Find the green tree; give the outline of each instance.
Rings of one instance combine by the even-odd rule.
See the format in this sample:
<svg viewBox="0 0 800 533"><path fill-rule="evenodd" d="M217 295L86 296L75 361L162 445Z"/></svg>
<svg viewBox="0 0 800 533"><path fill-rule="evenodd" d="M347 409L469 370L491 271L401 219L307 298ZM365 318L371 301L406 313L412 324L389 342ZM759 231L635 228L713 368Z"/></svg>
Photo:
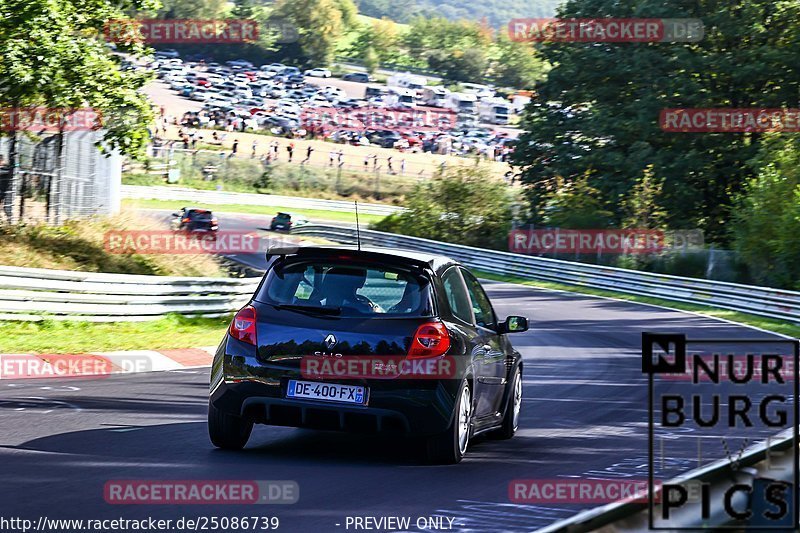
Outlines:
<svg viewBox="0 0 800 533"><path fill-rule="evenodd" d="M375 225L375 229L473 246L503 249L506 245L511 223L513 197L504 182L495 179L485 167L462 166L448 169L433 178L417 185L406 201L407 211L388 217Z"/></svg>
<svg viewBox="0 0 800 533"><path fill-rule="evenodd" d="M229 11L228 0L163 0L161 9L159 11L159 18L172 19L218 19L225 18Z"/></svg>
<svg viewBox="0 0 800 533"><path fill-rule="evenodd" d="M337 42L343 33L344 27L342 16L338 3L334 0L279 0L275 7L275 15L289 19L297 27L299 35L298 44L302 60L310 64L325 66L329 65L332 61Z"/></svg>
<svg viewBox="0 0 800 533"><path fill-rule="evenodd" d="M747 265L750 276L756 283L795 289L800 289L800 213L800 141L796 137L771 146L774 151L770 154L757 176L748 180L743 190L736 198L731 227L733 244L743 263Z"/></svg>
<svg viewBox="0 0 800 533"><path fill-rule="evenodd" d="M105 132L104 145L134 156L142 155L149 137L148 128L153 118L152 110L142 89L151 76L131 70L120 70L120 59L110 53L102 36L107 21L123 19L125 11L154 10L159 5L149 0L136 0L114 4L103 2L90 3L69 1L51 2L44 0L1 0L0 5L0 78L0 107L41 106L68 110L88 107L100 114ZM140 42L117 43L119 48L134 55L142 55L145 49ZM12 132L12 140L18 133Z"/></svg>
<svg viewBox="0 0 800 533"><path fill-rule="evenodd" d="M542 209L542 219L545 226L569 229L599 229L608 227L611 221L612 214L606 207L605 202L600 191L590 185L588 175L584 175L570 181L559 178L554 179L553 187Z"/></svg>
<svg viewBox="0 0 800 533"><path fill-rule="evenodd" d="M800 40L800 3L757 0L728 3L706 0L654 4L640 0L623 4L614 0L567 1L558 15L566 18L621 17L637 16L646 10L648 17L701 17L707 31L699 43L552 43L541 46L542 57L554 67L536 88L539 97L528 107L520 125L525 131L516 146L513 162L522 167L522 181L530 186L560 175L570 179L590 171L591 183L609 202L628 192L647 166L652 165L654 176L662 181L669 226L702 228L709 239L724 243L728 236L726 222L731 213L732 198L752 174L746 163L758 152L763 133L666 133L659 127L659 114L663 108L776 107L795 107L800 89L800 70L789 66L797 63ZM540 195L542 188L530 187L528 198L535 213L546 199ZM615 206L614 221L619 224L625 213Z"/></svg>
<svg viewBox="0 0 800 533"><path fill-rule="evenodd" d="M495 44L497 55L493 65L493 71L497 84L520 89L532 89L536 84L544 79L550 67L541 57L535 48L526 43L511 41L506 32L500 31Z"/></svg>
<svg viewBox="0 0 800 533"><path fill-rule="evenodd" d="M336 5L340 13L343 27L346 30L354 28L358 23L358 9L353 0L335 0Z"/></svg>
<svg viewBox="0 0 800 533"><path fill-rule="evenodd" d="M362 56L363 61L366 69L369 74L374 74L380 64L380 59L374 48L370 47L369 46Z"/></svg>
<svg viewBox="0 0 800 533"><path fill-rule="evenodd" d="M420 66L426 66L429 55L443 52L449 56L458 51L461 55L468 49L486 50L491 43L491 32L477 23L465 21L452 22L440 17L423 18L419 17L413 21L408 31L402 38L410 56L417 58Z"/></svg>
<svg viewBox="0 0 800 533"><path fill-rule="evenodd" d="M373 21L369 24L363 24L358 31L357 37L353 41L348 52L349 55L365 60L367 52L370 50L377 56L379 62L396 62L400 53L399 45L401 41L400 36L397 30L397 25L393 21L382 19Z"/></svg>
<svg viewBox="0 0 800 533"><path fill-rule="evenodd" d="M463 51L459 50L445 51L434 51L428 57L428 63L431 68L441 73L447 78L454 81L467 82L475 82L483 79L488 65L486 54L482 49L476 48L468 48Z"/></svg>
<svg viewBox="0 0 800 533"><path fill-rule="evenodd" d="M627 196L623 198L623 205L625 216L622 224L624 228L646 229L657 229L663 227L668 213L659 205L663 192L663 183L654 177L652 166L649 166Z"/></svg>

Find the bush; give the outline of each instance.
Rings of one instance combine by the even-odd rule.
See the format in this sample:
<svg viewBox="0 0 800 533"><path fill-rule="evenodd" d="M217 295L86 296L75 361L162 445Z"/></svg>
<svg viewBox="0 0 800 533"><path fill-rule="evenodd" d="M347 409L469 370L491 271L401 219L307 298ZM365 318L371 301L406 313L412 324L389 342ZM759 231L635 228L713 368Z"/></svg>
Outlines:
<svg viewBox="0 0 800 533"><path fill-rule="evenodd" d="M373 229L471 246L499 249L505 249L511 224L513 196L505 183L492 177L485 167L466 167L462 166L446 170L427 182L419 183L409 195L406 204L408 211L392 215L373 225Z"/></svg>
<svg viewBox="0 0 800 533"><path fill-rule="evenodd" d="M800 269L800 185L795 177L770 163L758 176L747 183L743 193L737 198L732 230L734 246L748 266L750 276L759 284L788 288L800 289L800 281L796 278Z"/></svg>

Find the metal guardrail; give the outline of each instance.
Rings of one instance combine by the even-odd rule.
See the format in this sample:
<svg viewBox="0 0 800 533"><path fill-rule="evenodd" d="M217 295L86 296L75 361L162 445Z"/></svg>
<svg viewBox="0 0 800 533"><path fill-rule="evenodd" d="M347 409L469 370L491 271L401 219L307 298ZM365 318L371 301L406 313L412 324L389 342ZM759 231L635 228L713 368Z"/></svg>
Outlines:
<svg viewBox="0 0 800 533"><path fill-rule="evenodd" d="M445 243L420 238L362 230L361 235L362 244L437 253L451 257L472 268L495 274L588 287L731 310L761 316L800 323L800 292L692 278L688 278L531 256ZM356 229L318 225L297 227L292 233L322 237L345 243L356 243Z"/></svg>
<svg viewBox="0 0 800 533"><path fill-rule="evenodd" d="M153 319L168 313L207 316L229 313L244 304L256 288L259 278L194 278L86 273L24 268L0 267L0 319L40 320L44 315L78 320L113 321ZM726 309L800 323L800 293L791 291L698 279L686 278L523 255L445 243L407 236L362 230L361 239L364 245L405 249L447 255L472 268L490 273L596 288ZM344 243L356 243L355 228L324 225L308 225L296 228L292 234L316 236ZM164 188L174 195L174 190Z"/></svg>
<svg viewBox="0 0 800 533"><path fill-rule="evenodd" d="M309 198L275 195L204 190L175 187L123 185L121 191L123 198L141 199L174 200L215 205L229 204L271 206L300 209L314 209L354 213L354 202L331 200L324 200ZM402 211L401 207L381 204L359 203L358 209L361 214L387 215Z"/></svg>
<svg viewBox="0 0 800 533"><path fill-rule="evenodd" d="M0 267L0 320L23 320L34 321L46 318L102 322L113 321L140 321L156 319L169 313L208 317L225 315L243 306L250 299L261 278L240 278L176 277L90 273L30 268Z"/></svg>
<svg viewBox="0 0 800 533"><path fill-rule="evenodd" d="M721 459L701 468L688 472L664 483L672 485L688 485L692 483L702 483L710 485L711 500L708 519L702 521L697 510L699 503L690 504L666 524L655 518L655 526L667 530L674 528L689 529L709 529L710 525L720 526L727 525L730 519L723 508L721 493L734 479L737 484L752 486L755 479L772 479L791 482L794 467L791 449L795 443L789 429L776 437L751 447L738 456L735 467L730 459ZM580 512L573 516L539 529L536 533L579 533L597 531L605 533L649 531L649 505L640 501L619 501ZM654 510L660 512L661 502L654 504ZM764 531L754 527L753 531Z"/></svg>

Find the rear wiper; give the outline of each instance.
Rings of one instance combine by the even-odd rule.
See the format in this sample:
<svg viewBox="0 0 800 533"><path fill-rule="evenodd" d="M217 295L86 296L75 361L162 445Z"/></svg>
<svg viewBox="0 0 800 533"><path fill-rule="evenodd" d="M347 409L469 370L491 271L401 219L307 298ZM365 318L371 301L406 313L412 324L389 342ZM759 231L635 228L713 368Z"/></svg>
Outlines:
<svg viewBox="0 0 800 533"><path fill-rule="evenodd" d="M271 304L277 309L282 309L313 314L332 315L340 315L342 310L340 307L321 307L304 305L294 304Z"/></svg>

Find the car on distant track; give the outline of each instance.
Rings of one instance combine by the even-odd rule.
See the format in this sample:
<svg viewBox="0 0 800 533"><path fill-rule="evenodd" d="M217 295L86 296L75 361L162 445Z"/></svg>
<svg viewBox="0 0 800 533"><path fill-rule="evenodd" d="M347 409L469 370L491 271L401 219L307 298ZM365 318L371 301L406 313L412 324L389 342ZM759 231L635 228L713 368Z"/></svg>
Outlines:
<svg viewBox="0 0 800 533"><path fill-rule="evenodd" d="M171 227L175 231L208 232L218 232L218 220L210 210L184 207L178 212L172 214Z"/></svg>
<svg viewBox="0 0 800 533"><path fill-rule="evenodd" d="M271 221L270 230L275 231L281 230L286 231L290 231L292 228L308 224L308 221L302 218L287 212L278 212L276 216Z"/></svg>
<svg viewBox="0 0 800 533"><path fill-rule="evenodd" d="M423 442L428 461L439 464L455 464L463 458L471 438L479 433L510 439L517 432L522 398L522 357L510 344L507 333L527 331L527 318L515 315L499 321L482 286L469 270L449 257L381 248L295 247L269 248L265 276L249 303L237 312L214 356L211 371L208 418L209 437L216 447L236 450L245 447L255 424L404 435Z"/></svg>

